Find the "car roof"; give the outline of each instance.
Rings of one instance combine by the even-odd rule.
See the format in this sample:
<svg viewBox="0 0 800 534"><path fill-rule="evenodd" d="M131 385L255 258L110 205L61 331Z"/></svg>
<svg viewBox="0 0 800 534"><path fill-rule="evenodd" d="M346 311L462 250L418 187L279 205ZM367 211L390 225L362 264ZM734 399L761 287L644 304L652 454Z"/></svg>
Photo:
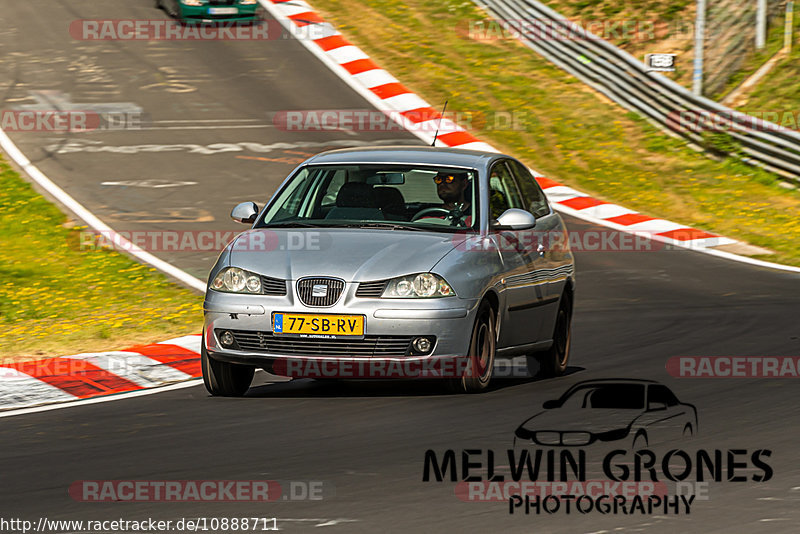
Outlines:
<svg viewBox="0 0 800 534"><path fill-rule="evenodd" d="M422 146L387 146L385 147L353 148L332 150L318 154L307 160L305 164L345 164L368 163L412 164L454 166L472 168L480 168L490 160L500 157L509 157L494 152Z"/></svg>

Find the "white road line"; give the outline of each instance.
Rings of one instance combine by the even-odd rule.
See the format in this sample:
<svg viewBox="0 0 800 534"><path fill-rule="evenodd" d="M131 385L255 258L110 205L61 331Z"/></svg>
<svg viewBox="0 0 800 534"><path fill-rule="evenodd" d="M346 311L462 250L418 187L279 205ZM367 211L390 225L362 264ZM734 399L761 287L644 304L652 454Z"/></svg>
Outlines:
<svg viewBox="0 0 800 534"><path fill-rule="evenodd" d="M156 394L162 392L175 390L202 385L201 379L193 379L188 381L170 385L124 393L67 402L0 412L0 418L36 413L53 410L101 403L126 399Z"/></svg>

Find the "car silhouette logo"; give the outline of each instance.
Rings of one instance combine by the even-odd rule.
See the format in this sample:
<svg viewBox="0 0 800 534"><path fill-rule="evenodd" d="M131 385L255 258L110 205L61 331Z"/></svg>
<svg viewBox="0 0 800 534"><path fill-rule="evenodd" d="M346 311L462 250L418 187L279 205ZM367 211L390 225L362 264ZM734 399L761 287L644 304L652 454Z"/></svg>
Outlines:
<svg viewBox="0 0 800 534"><path fill-rule="evenodd" d="M648 446L654 443L694 437L698 430L697 410L694 405L681 402L666 386L655 381L630 379L599 379L579 382L568 389L559 399L549 400L543 404L544 410L525 420L515 431L515 444L560 447L586 446L597 442L628 441L634 449Z"/></svg>
<svg viewBox="0 0 800 534"><path fill-rule="evenodd" d="M328 293L328 286L325 284L315 284L312 288L312 297L326 297Z"/></svg>

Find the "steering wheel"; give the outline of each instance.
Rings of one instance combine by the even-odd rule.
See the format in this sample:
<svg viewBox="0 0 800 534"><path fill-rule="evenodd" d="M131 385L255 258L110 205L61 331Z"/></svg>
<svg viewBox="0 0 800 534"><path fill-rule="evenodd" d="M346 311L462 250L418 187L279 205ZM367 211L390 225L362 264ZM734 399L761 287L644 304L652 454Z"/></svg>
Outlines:
<svg viewBox="0 0 800 534"><path fill-rule="evenodd" d="M422 210L413 216L412 222L416 221L424 216L428 214L435 213L439 213L448 216L451 214L451 211L447 209L438 207L431 207Z"/></svg>

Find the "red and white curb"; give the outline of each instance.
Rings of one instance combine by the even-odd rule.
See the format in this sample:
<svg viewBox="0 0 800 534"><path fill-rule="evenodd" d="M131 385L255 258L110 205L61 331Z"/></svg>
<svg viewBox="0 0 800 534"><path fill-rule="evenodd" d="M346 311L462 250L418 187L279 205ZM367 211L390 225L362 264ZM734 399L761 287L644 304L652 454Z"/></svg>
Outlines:
<svg viewBox="0 0 800 534"><path fill-rule="evenodd" d="M304 0L260 0L262 5L293 35L309 50L349 85L378 109L386 113L402 126L430 144L441 114L424 100L400 83L396 78L373 62L365 52L348 41ZM624 207L600 200L560 183L541 176L534 171L538 181L556 209L582 219L619 230L642 235L663 242L694 249L704 249L738 242L732 239L663 219L645 215ZM494 147L478 139L461 127L447 119L443 119L436 144L450 147L499 152Z"/></svg>
<svg viewBox="0 0 800 534"><path fill-rule="evenodd" d="M122 394L184 382L201 376L200 353L201 335L190 335L154 344L137 346L121 351L86 353L70 356L23 362L0 364L0 411L15 410L55 403L64 403L115 394Z"/></svg>

